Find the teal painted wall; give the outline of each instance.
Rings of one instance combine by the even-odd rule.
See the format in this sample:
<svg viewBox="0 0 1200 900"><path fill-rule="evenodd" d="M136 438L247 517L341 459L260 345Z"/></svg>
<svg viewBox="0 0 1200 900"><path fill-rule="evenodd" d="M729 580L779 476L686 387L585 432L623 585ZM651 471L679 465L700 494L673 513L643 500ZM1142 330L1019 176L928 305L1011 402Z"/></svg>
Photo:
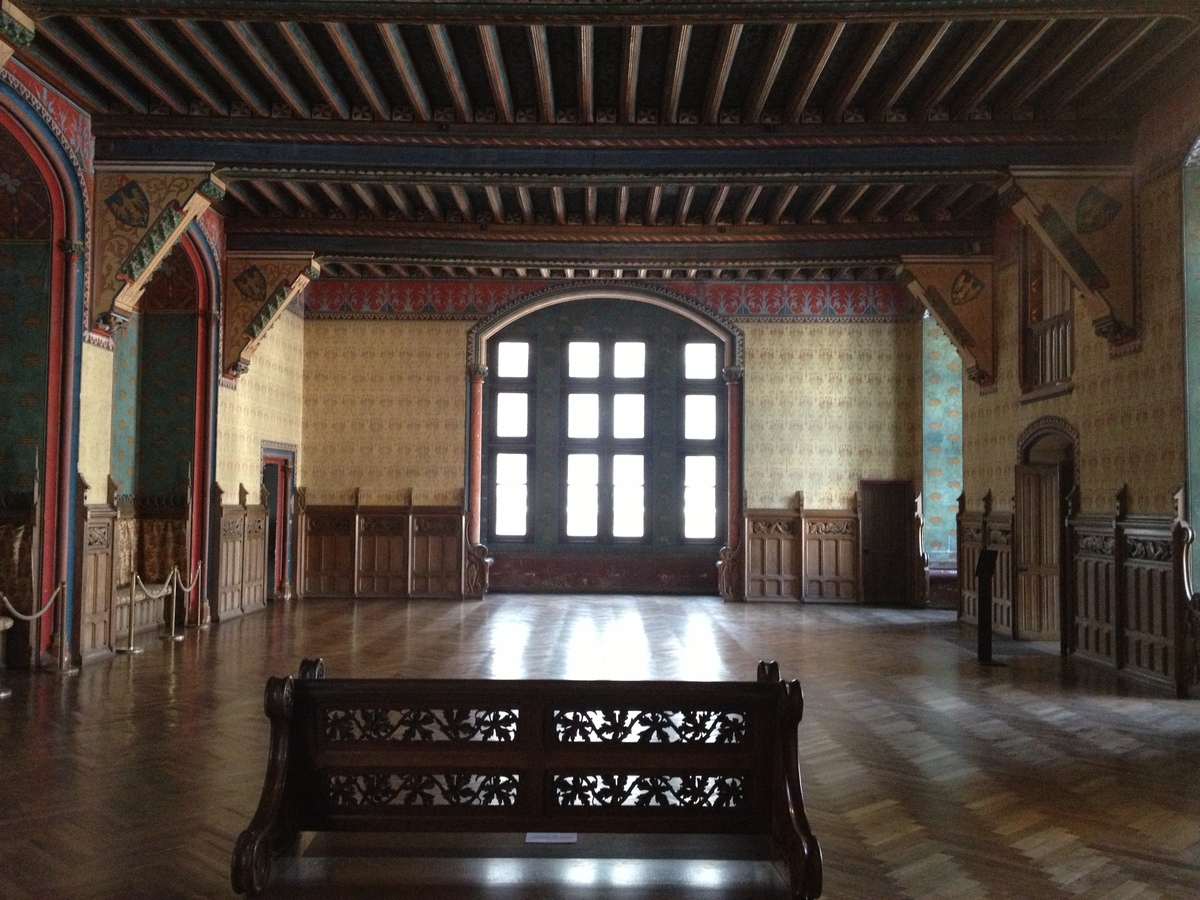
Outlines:
<svg viewBox="0 0 1200 900"><path fill-rule="evenodd" d="M136 483L138 417L139 346L141 316L134 314L127 325L115 334L112 418L112 444L110 465L113 479L120 494L134 494Z"/></svg>
<svg viewBox="0 0 1200 900"><path fill-rule="evenodd" d="M50 243L11 240L0 242L0 490L28 490L32 487L36 459L44 449L48 375L49 323L48 298L52 252Z"/></svg>
<svg viewBox="0 0 1200 900"><path fill-rule="evenodd" d="M138 495L144 497L184 497L187 486L188 466L193 457L194 436L197 322L195 313L148 313L142 317L138 382L137 462L135 483Z"/></svg>
<svg viewBox="0 0 1200 900"><path fill-rule="evenodd" d="M957 500L963 489L962 438L962 366L958 352L935 320L927 318L923 321L922 410L923 500L925 519L925 551L932 566L953 567L956 563L956 526Z"/></svg>

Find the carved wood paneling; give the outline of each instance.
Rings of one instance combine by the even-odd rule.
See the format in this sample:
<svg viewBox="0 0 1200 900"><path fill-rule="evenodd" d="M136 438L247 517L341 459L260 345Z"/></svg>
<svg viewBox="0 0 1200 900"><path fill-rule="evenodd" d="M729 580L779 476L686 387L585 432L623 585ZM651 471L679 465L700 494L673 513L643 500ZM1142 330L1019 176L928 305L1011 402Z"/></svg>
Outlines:
<svg viewBox="0 0 1200 900"><path fill-rule="evenodd" d="M414 508L411 523L409 596L415 598L453 598L462 596L463 575L464 521L461 513L427 508Z"/></svg>
<svg viewBox="0 0 1200 900"><path fill-rule="evenodd" d="M358 533L357 595L362 596L401 596L407 591L409 516L406 508L372 510L359 516Z"/></svg>
<svg viewBox="0 0 1200 900"><path fill-rule="evenodd" d="M222 506L217 557L214 566L217 576L214 588L213 613L218 620L262 609L267 600L266 539L267 509L261 506L243 507L239 505Z"/></svg>
<svg viewBox="0 0 1200 900"><path fill-rule="evenodd" d="M960 618L966 623L979 624L979 585L976 573L981 551L985 548L997 550L997 554L992 586L992 624L994 633L1013 635L1012 603L1013 593L1012 518L1011 513L997 513L961 512L958 517L959 579L961 585Z"/></svg>
<svg viewBox="0 0 1200 900"><path fill-rule="evenodd" d="M986 534L988 548L997 551L996 566L993 583L992 604L992 618L993 628L996 633L1014 635L1013 602L1015 585L1013 575L1014 568L1012 543L1013 533L1013 522L1011 514L1000 513L988 516Z"/></svg>
<svg viewBox="0 0 1200 900"><path fill-rule="evenodd" d="M303 535L304 545L301 591L304 596L350 596L354 595L355 551L355 513L353 508L312 506L305 510Z"/></svg>
<svg viewBox="0 0 1200 900"><path fill-rule="evenodd" d="M80 595L78 619L78 650L83 661L112 651L113 644L113 607L115 583L116 545L116 510L104 505L89 506L85 508L80 570Z"/></svg>
<svg viewBox="0 0 1200 900"><path fill-rule="evenodd" d="M801 550L801 521L799 513L791 510L768 510L759 509L747 511L745 534L748 545L746 599L782 598L799 599L801 592L800 564Z"/></svg>
<svg viewBox="0 0 1200 900"><path fill-rule="evenodd" d="M1175 637L1176 621L1173 590L1171 523L1167 518L1156 522L1127 523L1119 530L1123 541L1122 567L1125 609L1123 627L1123 664L1125 669L1144 676L1173 684L1177 667Z"/></svg>
<svg viewBox="0 0 1200 900"><path fill-rule="evenodd" d="M860 599L858 576L859 534L857 514L850 510L806 510L802 512L801 524L803 539L802 555L803 577L803 600L817 600L855 601Z"/></svg>
<svg viewBox="0 0 1200 900"><path fill-rule="evenodd" d="M1073 601L1075 624L1074 636L1076 653L1116 666L1118 657L1117 638L1116 542L1111 522L1102 518L1091 517L1072 520L1073 576Z"/></svg>

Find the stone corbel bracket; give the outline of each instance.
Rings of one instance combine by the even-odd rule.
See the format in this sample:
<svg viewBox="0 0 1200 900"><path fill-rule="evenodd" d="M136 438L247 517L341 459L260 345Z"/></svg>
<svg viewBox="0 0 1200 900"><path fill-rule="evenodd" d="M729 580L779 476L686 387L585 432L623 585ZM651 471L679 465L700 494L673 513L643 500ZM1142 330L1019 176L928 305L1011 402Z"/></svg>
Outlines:
<svg viewBox="0 0 1200 900"><path fill-rule="evenodd" d="M230 286L225 299L223 369L226 375L236 376L248 371L251 358L270 328L292 301L310 282L318 277L320 270L312 254L299 255L295 254L229 253L226 260L227 272L226 284Z"/></svg>
<svg viewBox="0 0 1200 900"><path fill-rule="evenodd" d="M996 375L995 356L994 257L982 255L969 257L904 257L897 271L897 278L928 311L943 329L962 357L967 377L982 389L994 388Z"/></svg>
<svg viewBox="0 0 1200 900"><path fill-rule="evenodd" d="M117 167L107 167L97 172L97 195L101 201L97 206L95 220L97 259L94 276L95 318L102 328L108 322L125 320L138 311L139 301L156 269L166 259L188 227L226 192L224 183L208 171L123 171Z"/></svg>
<svg viewBox="0 0 1200 900"><path fill-rule="evenodd" d="M1137 321L1136 301L1134 219L1134 181L1132 171L1120 167L1081 171L1012 170L1012 179L1001 188L999 199L1002 206L1007 206L1033 233L1064 270L1087 305L1095 333L1117 347L1135 341Z"/></svg>
<svg viewBox="0 0 1200 900"><path fill-rule="evenodd" d="M27 46L32 43L35 32L35 22L8 0L0 0L0 69L6 64L16 50Z"/></svg>

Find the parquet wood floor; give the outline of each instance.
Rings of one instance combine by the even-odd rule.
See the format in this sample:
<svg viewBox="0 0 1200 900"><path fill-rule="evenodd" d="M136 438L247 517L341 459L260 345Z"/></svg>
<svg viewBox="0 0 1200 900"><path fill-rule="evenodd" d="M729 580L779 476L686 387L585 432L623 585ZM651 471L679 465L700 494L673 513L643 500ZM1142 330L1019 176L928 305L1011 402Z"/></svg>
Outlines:
<svg viewBox="0 0 1200 900"><path fill-rule="evenodd" d="M230 898L228 873L231 845L254 811L264 772L268 729L260 701L267 676L294 672L302 656L324 655L331 676L752 679L759 658L779 659L784 676L801 678L807 701L799 748L810 820L824 847L827 898L1200 898L1200 701L1179 701L1076 661L1059 659L1055 646L996 644L1000 667L982 669L974 660L972 632L956 624L953 612L766 603L727 605L714 598L675 598L496 595L481 603L312 601L273 605L267 612L190 633L181 645L144 638L145 654L95 663L70 679L8 671L2 678L14 695L0 704L0 898ZM325 850L277 875L276 897L565 898L783 897L782 882L767 864L740 860L447 858L392 854L366 860Z"/></svg>

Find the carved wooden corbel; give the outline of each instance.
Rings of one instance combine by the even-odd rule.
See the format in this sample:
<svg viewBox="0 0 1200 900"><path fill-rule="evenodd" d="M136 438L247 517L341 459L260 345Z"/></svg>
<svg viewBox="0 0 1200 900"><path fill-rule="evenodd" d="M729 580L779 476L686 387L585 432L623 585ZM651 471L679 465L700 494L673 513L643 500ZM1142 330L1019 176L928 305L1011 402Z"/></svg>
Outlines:
<svg viewBox="0 0 1200 900"><path fill-rule="evenodd" d="M168 170L132 171L98 167L95 192L102 202L97 204L94 219L96 258L93 279L93 324L101 327L125 321L138 310L139 301L154 272L175 246L184 232L211 204L224 196L225 184L207 170Z"/></svg>
<svg viewBox="0 0 1200 900"><path fill-rule="evenodd" d="M248 371L251 358L270 328L294 298L313 280L320 275L312 254L290 254L236 253L228 254L226 261L227 274L226 283L231 288L226 291L224 310L224 345L223 371L228 375L240 375Z"/></svg>
<svg viewBox="0 0 1200 900"><path fill-rule="evenodd" d="M27 46L32 43L35 31L35 25L33 20L8 0L0 0L0 68L3 68L16 50Z"/></svg>
<svg viewBox="0 0 1200 900"><path fill-rule="evenodd" d="M990 255L966 257L904 257L897 273L899 280L930 313L946 333L962 357L967 377L982 388L993 387L995 382L994 283L993 259Z"/></svg>
<svg viewBox="0 0 1200 900"><path fill-rule="evenodd" d="M1001 189L1000 200L1026 225L1063 268L1086 303L1097 335L1116 345L1125 344L1136 338L1136 284L1134 270L1134 182L1132 173L1124 169L1099 169L1085 172L1028 171L1014 170L1012 179Z"/></svg>

